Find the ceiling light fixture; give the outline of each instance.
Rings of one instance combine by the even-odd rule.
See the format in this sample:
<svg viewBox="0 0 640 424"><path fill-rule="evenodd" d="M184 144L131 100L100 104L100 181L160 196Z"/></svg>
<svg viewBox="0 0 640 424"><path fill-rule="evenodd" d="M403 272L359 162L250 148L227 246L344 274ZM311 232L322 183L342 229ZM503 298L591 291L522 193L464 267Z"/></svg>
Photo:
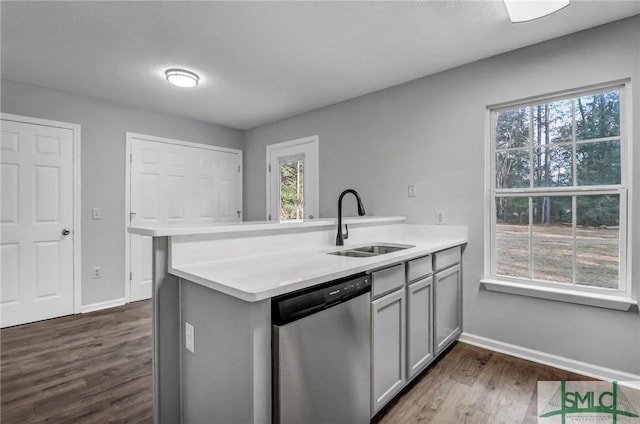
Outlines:
<svg viewBox="0 0 640 424"><path fill-rule="evenodd" d="M198 85L199 79L198 75L192 72L186 70L180 69L169 69L165 71L166 79L172 84L179 87L185 88L189 88L194 87Z"/></svg>
<svg viewBox="0 0 640 424"><path fill-rule="evenodd" d="M543 17L556 12L562 9L570 4L570 0L504 0L505 5L509 16L512 23L516 23L529 21Z"/></svg>

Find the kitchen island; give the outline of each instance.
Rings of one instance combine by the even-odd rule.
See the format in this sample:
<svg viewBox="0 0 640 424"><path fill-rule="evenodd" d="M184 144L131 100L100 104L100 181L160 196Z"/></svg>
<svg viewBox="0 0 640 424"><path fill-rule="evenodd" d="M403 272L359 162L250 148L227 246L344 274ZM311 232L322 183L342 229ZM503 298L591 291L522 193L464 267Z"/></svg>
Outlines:
<svg viewBox="0 0 640 424"><path fill-rule="evenodd" d="M171 228L130 228L132 233L154 237L153 253L154 421L163 423L220 422L271 423L271 298L360 273L369 273L467 243L466 227L432 226L404 224L404 217L364 217L344 220L350 227L350 237L342 247L333 246L337 229L335 220L316 220L300 223L241 223L211 227ZM381 255L368 257L350 257L328 253L375 243L408 245L412 247ZM194 327L194 345L187 349L185 342L193 333L185 334L186 322Z"/></svg>

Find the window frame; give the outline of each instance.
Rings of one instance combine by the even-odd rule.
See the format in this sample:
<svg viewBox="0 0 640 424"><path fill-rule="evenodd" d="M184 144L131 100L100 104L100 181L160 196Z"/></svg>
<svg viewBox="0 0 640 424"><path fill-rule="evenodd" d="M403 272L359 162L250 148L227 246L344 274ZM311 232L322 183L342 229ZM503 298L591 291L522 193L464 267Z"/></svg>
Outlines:
<svg viewBox="0 0 640 424"><path fill-rule="evenodd" d="M632 304L637 304L631 297L631 243L632 189L631 173L633 161L632 138L631 84L629 80L623 80L558 92L505 103L487 106L486 111L485 152L485 233L484 238L485 252L483 285L488 290L505 292L543 298L626 310ZM618 289L578 285L573 278L571 283L550 282L526 278L509 277L497 274L497 263L496 198L505 196L513 197L574 196L599 194L618 194L620 200L619 257L619 284ZM570 141L558 144L572 146L572 186L536 187L534 181L530 181L529 187L519 188L496 188L496 151L505 149L496 149L495 133L498 112L527 107L606 92L618 90L620 94L620 136L586 140L576 140L575 133L576 119L572 117L572 136ZM579 186L576 180L576 146L584 142L606 141L610 139L620 140L620 184ZM626 299L625 305L615 305L599 304L598 299L613 299L616 304L618 298ZM530 218L527 239L533 243L532 223ZM575 224L572 230L572 244L576 247L575 230ZM533 117L530 117L529 132L532 138ZM532 142L528 147L530 155L535 147ZM575 220L575 198L572 198L573 212ZM529 254L530 261L534 253L531 248ZM530 179L535 171L530 168Z"/></svg>

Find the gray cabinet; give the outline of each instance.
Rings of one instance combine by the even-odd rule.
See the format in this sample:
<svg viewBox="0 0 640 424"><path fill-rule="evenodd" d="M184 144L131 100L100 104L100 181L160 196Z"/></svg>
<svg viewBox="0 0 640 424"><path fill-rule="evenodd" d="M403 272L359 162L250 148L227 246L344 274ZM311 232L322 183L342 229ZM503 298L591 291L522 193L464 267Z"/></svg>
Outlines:
<svg viewBox="0 0 640 424"><path fill-rule="evenodd" d="M410 380L420 373L434 358L433 351L433 332L432 328L433 320L432 314L433 302L433 277L428 277L410 284L407 287L407 379Z"/></svg>
<svg viewBox="0 0 640 424"><path fill-rule="evenodd" d="M371 307L372 329L372 339L371 410L372 416L402 389L406 381L404 372L405 364L405 342L406 334L405 330L406 302L404 286L372 302Z"/></svg>
<svg viewBox="0 0 640 424"><path fill-rule="evenodd" d="M423 370L449 345L456 340L461 331L461 246L453 248L400 263L372 273L371 334L372 338L371 357L372 370L371 377L371 413L372 417L389 401Z"/></svg>
<svg viewBox="0 0 640 424"><path fill-rule="evenodd" d="M436 356L456 340L461 332L462 324L462 291L461 284L462 280L461 275L461 252L460 247L456 247L435 254L434 265L435 271L433 283L434 287L434 347Z"/></svg>

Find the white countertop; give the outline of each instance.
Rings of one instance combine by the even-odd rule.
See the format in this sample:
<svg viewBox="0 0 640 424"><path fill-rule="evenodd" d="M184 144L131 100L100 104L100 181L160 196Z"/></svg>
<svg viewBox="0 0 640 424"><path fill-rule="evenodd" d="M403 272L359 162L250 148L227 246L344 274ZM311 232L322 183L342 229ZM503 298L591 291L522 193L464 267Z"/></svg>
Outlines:
<svg viewBox="0 0 640 424"><path fill-rule="evenodd" d="M269 253L257 254L171 266L168 271L177 276L249 302L256 302L286 293L362 272L372 270L410 259L422 256L467 242L467 227L451 227L399 224L395 223L380 230L375 228L351 232L360 233L358 237L352 237L344 247L333 246L328 243L284 249ZM370 257L350 257L327 254L328 252L381 243L409 244L414 247L391 253Z"/></svg>

